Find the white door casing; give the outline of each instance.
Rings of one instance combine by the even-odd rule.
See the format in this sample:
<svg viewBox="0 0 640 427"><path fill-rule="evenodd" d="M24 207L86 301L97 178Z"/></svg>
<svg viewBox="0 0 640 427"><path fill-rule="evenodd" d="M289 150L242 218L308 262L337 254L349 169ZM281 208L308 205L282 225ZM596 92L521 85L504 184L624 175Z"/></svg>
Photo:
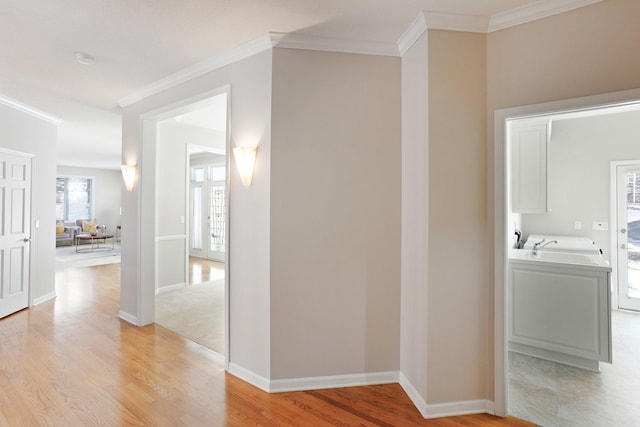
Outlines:
<svg viewBox="0 0 640 427"><path fill-rule="evenodd" d="M0 318L4 317L23 309L29 305L30 230L31 206L31 159L29 155L23 155L15 153L0 152L0 200L2 200L2 217L0 223Z"/></svg>

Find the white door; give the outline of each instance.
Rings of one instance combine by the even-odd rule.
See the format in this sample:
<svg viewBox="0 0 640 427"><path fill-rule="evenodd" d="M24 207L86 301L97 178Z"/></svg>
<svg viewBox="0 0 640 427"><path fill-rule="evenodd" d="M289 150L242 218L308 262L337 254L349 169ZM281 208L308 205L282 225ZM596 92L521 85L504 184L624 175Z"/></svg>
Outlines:
<svg viewBox="0 0 640 427"><path fill-rule="evenodd" d="M226 195L226 182L219 179L225 176L225 167L209 165L193 167L191 172L190 207L190 256L205 258L217 261L224 262L226 237L225 205Z"/></svg>
<svg viewBox="0 0 640 427"><path fill-rule="evenodd" d="M617 238L619 308L640 311L640 164L633 165L617 167L617 219L618 223Z"/></svg>
<svg viewBox="0 0 640 427"><path fill-rule="evenodd" d="M31 158L18 155L0 152L0 199L2 203L0 227L0 318L4 317L27 307L29 303L30 232L31 170Z"/></svg>

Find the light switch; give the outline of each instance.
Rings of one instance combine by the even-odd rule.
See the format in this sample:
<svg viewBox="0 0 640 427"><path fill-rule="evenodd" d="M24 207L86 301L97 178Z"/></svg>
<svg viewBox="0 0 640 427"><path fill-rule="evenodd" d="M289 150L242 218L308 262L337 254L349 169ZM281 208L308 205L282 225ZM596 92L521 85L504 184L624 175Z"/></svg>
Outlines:
<svg viewBox="0 0 640 427"><path fill-rule="evenodd" d="M574 229L577 230L581 230L582 226L581 221L574 221Z"/></svg>
<svg viewBox="0 0 640 427"><path fill-rule="evenodd" d="M185 224L185 216L180 216L180 224Z"/></svg>

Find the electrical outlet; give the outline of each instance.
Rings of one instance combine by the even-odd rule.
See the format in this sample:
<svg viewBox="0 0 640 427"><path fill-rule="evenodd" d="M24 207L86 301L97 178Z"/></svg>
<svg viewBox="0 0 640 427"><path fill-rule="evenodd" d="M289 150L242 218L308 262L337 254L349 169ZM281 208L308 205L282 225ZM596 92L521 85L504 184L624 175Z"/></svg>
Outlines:
<svg viewBox="0 0 640 427"><path fill-rule="evenodd" d="M582 225L581 221L574 221L574 229L577 230L581 230L582 226Z"/></svg>
<svg viewBox="0 0 640 427"><path fill-rule="evenodd" d="M608 229L608 224L607 222L603 222L595 221L597 222L593 222L592 227L593 230L600 231L607 231Z"/></svg>

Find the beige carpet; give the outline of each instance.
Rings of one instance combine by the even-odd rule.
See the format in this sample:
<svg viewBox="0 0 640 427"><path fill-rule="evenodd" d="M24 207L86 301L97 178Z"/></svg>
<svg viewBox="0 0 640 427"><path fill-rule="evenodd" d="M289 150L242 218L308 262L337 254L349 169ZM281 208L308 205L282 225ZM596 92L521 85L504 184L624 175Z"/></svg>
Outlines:
<svg viewBox="0 0 640 427"><path fill-rule="evenodd" d="M155 306L155 323L160 325L221 354L224 354L225 336L225 322L224 279L189 286L181 289L156 295Z"/></svg>

